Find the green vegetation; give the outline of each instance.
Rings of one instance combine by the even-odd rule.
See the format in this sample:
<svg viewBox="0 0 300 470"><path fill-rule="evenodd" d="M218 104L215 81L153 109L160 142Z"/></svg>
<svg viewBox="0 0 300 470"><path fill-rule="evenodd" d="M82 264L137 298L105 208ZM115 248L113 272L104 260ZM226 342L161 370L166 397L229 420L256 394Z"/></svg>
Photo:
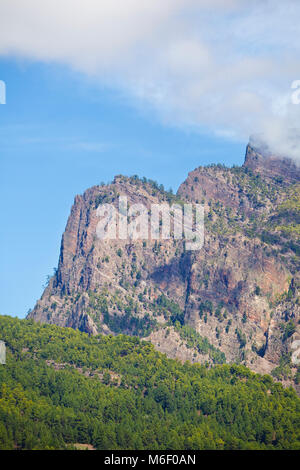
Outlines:
<svg viewBox="0 0 300 470"><path fill-rule="evenodd" d="M288 192L286 200L281 204L279 205L275 219L277 224L276 229L284 234L289 235L295 235L299 240L300 232L300 185L296 184L291 187Z"/></svg>
<svg viewBox="0 0 300 470"><path fill-rule="evenodd" d="M267 180L247 167L234 167L230 169L220 165L210 165L204 169L211 175L215 175L226 180L228 189L232 188L233 195L237 196L238 205L230 208L220 201L216 201L212 199L207 201L209 208L205 216L205 227L211 233L221 238L241 233L250 239L260 238L263 243L272 246L272 251L265 249L266 255L276 257L284 254L283 260L289 267L296 271L298 260L293 258L300 256L300 184L295 184L288 188L279 179ZM247 209L251 206L251 212Z"/></svg>
<svg viewBox="0 0 300 470"><path fill-rule="evenodd" d="M110 193L107 191L104 192L96 196L94 203L94 208L96 209L102 204L109 204L113 202L114 198L114 193Z"/></svg>
<svg viewBox="0 0 300 470"><path fill-rule="evenodd" d="M122 257L122 253L123 254L121 249L120 247L117 251L117 255L120 257Z"/></svg>
<svg viewBox="0 0 300 470"><path fill-rule="evenodd" d="M240 347L241 349L245 347L247 341L246 340L246 336L241 330L237 328L235 331L235 332L237 336L237 338L240 344Z"/></svg>
<svg viewBox="0 0 300 470"><path fill-rule="evenodd" d="M260 376L239 365L219 365L210 369L204 365L185 363L169 359L154 350L152 345L135 337L119 336L103 336L91 337L81 332L52 325L41 325L29 320L21 320L8 317L0 317L0 337L7 344L7 365L0 365L0 449L61 449L79 443L92 445L98 449L300 449L300 401L293 389L284 389L280 383L273 383L271 376Z"/></svg>
<svg viewBox="0 0 300 470"><path fill-rule="evenodd" d="M207 354L214 364L222 364L226 362L225 354L208 342L207 338L203 337L198 333L191 327L187 325L181 325L177 321L175 325L175 330L179 333L181 338L185 341L188 347L196 349L200 354Z"/></svg>
<svg viewBox="0 0 300 470"><path fill-rule="evenodd" d="M294 322L291 319L288 323L284 324L281 325L283 333L283 338L282 336L283 341L286 341L286 339L293 335L296 330L296 326Z"/></svg>
<svg viewBox="0 0 300 470"><path fill-rule="evenodd" d="M194 348L200 354L207 355L213 364L222 364L226 362L226 357L221 351L210 343L207 338L203 337L190 326L184 324L184 314L179 305L162 294L157 298L156 302L152 304L152 309L155 315L163 315L168 322L169 325L173 325L175 329L179 334L181 338L189 348ZM212 310L212 305L210 301L204 304L201 304Z"/></svg>
<svg viewBox="0 0 300 470"><path fill-rule="evenodd" d="M149 314L138 316L138 305L131 296L128 295L123 301L117 291L113 294L104 289L101 293L96 293L89 290L89 304L90 308L89 313L101 331L103 325L101 318L103 318L103 322L109 327L111 331L118 334L124 332L134 335L143 337L149 335L150 333L155 327L157 323L155 319L151 318ZM118 313L109 311L109 307L117 309Z"/></svg>
<svg viewBox="0 0 300 470"><path fill-rule="evenodd" d="M277 245L280 251L277 251L283 255L289 254L289 252L293 252L298 257L300 254L300 245L299 241L300 229L300 184L296 184L285 190L279 190L279 203L275 207L269 218L265 220L264 229L259 235L262 241L270 245ZM273 254L277 253L273 249Z"/></svg>
<svg viewBox="0 0 300 470"><path fill-rule="evenodd" d="M159 314L164 316L166 320L170 320L174 324L178 321L182 326L184 322L184 312L181 310L179 305L162 294L157 298L156 302L152 307L155 313Z"/></svg>
<svg viewBox="0 0 300 470"><path fill-rule="evenodd" d="M118 334L123 332L127 332L133 335L144 337L149 335L156 325L156 321L154 319L150 318L149 314L145 314L143 317L139 317L132 315L130 308L131 307L127 307L125 315L116 315L118 314L111 315L108 313L104 313L103 319L105 324L109 327L111 331Z"/></svg>
<svg viewBox="0 0 300 470"><path fill-rule="evenodd" d="M280 356L280 361L279 366L273 369L271 373L273 377L274 377L280 380L285 380L290 379L292 378L291 365L291 355L290 353L288 354L284 354L281 358Z"/></svg>
<svg viewBox="0 0 300 470"><path fill-rule="evenodd" d="M117 175L114 179L113 183L119 182L128 183L132 184L138 188L146 188L149 193L160 198L160 199L168 201L171 204L175 203L183 205L185 203L175 194L173 192L172 187L168 190L165 189L163 184L159 184L157 181L144 177L140 177L136 175L129 177L122 175Z"/></svg>

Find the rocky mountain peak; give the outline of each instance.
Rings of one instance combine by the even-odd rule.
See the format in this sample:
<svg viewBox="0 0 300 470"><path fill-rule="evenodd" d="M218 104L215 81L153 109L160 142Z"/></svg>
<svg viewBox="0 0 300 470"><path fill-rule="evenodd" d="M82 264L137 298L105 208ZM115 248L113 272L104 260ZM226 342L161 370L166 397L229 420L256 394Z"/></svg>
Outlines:
<svg viewBox="0 0 300 470"><path fill-rule="evenodd" d="M93 335L122 333L140 336L152 342L157 349L173 357L194 362L242 362L255 371L268 373L280 365L281 357L292 351L292 338L300 338L299 265L299 185L293 183L299 181L298 169L292 161L273 156L264 148L257 149L251 141L247 148L245 164L241 167L226 168L223 164L197 168L189 174L175 195L156 182L145 178L117 176L111 184L94 186L75 198L62 240L58 269L29 317L35 320L79 329ZM107 203L117 206L120 195L128 197L128 207L139 202L148 208L153 204L179 204L190 203L203 204L205 211L205 243L201 250L193 252L186 251L184 241L173 238L153 240L101 240L96 237L97 209L100 204Z"/></svg>
<svg viewBox="0 0 300 470"><path fill-rule="evenodd" d="M250 140L246 150L245 160L243 167L251 169L255 173L259 174L266 178L270 178L284 184L292 184L300 181L300 166L295 161L288 157L278 155L271 151L268 145L263 140L261 137L253 136Z"/></svg>

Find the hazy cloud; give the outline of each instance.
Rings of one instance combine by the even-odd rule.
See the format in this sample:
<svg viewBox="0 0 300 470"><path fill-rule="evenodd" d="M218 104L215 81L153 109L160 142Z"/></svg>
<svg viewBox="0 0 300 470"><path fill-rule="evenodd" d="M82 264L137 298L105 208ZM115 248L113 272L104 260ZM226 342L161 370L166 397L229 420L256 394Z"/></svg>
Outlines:
<svg viewBox="0 0 300 470"><path fill-rule="evenodd" d="M0 55L25 57L36 60L53 61L66 64L104 83L122 90L131 96L137 105L149 105L156 109L163 121L182 126L190 126L235 139L247 139L251 133L264 132L270 145L277 151L290 154L300 160L300 146L291 143L289 137L290 129L300 129L300 106L292 103L292 82L300 78L300 2L296 0L246 0L72 0L0 0Z"/></svg>

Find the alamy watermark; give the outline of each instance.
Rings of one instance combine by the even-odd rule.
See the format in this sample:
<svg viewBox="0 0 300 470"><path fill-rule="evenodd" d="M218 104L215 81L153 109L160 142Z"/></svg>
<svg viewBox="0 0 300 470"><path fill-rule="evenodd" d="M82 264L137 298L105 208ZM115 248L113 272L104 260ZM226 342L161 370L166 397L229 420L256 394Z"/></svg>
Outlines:
<svg viewBox="0 0 300 470"><path fill-rule="evenodd" d="M300 340L296 340L291 344L291 348L294 352L292 353L291 360L293 364L298 365L300 364Z"/></svg>
<svg viewBox="0 0 300 470"><path fill-rule="evenodd" d="M300 80L294 80L291 85L291 89L296 90L292 93L291 98L291 102L296 105L299 105L300 103Z"/></svg>
<svg viewBox="0 0 300 470"><path fill-rule="evenodd" d="M4 81L0 80L0 104L6 104L6 85Z"/></svg>
<svg viewBox="0 0 300 470"><path fill-rule="evenodd" d="M4 342L0 340L0 364L6 364L6 347Z"/></svg>
<svg viewBox="0 0 300 470"><path fill-rule="evenodd" d="M166 203L158 204L151 204L150 209L141 203L129 206L128 201L126 196L119 196L118 209L112 204L101 204L97 209L97 215L100 219L96 228L96 234L99 239L104 240L124 240L128 239L133 240L151 240L168 239L173 238L177 240L185 239L185 250L199 250L203 247L204 241L204 206L197 204L174 204L171 206Z"/></svg>

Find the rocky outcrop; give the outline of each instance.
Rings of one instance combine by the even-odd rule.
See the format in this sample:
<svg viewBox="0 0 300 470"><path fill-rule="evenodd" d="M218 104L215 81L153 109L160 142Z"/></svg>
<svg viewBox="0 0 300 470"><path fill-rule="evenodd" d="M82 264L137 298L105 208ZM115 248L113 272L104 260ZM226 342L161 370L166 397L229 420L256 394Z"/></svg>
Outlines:
<svg viewBox="0 0 300 470"><path fill-rule="evenodd" d="M290 184L299 182L300 176L300 167L291 159L287 157L279 157L270 151L268 147L256 139L252 138L247 146L244 167L251 169L254 173L263 175L266 178L274 179L285 184Z"/></svg>
<svg viewBox="0 0 300 470"><path fill-rule="evenodd" d="M284 202L289 200L289 189L296 187L300 180L299 170L292 161L272 156L264 149L256 149L249 143L243 167L226 168L220 164L197 168L189 174L175 196L152 181L135 177L129 178L118 175L110 185L90 188L81 196L76 196L62 239L58 269L29 317L39 321L77 328L90 334L136 334L149 340L161 351L172 357L193 362L210 361L209 356L180 334L180 323L192 327L202 338L206 338L213 347L225 353L227 361L244 363L254 370L268 373L279 365L292 349L291 338L299 333L299 253L295 239L291 244L286 233L282 234L274 224L277 212ZM186 251L184 240L169 239L127 240L99 240L95 234L98 222L97 207L102 203L109 203L118 208L119 195L127 197L129 206L141 202L149 210L151 204L173 203L182 204L189 202L203 204L205 209L205 243L200 251ZM297 370L292 363L291 374Z"/></svg>

